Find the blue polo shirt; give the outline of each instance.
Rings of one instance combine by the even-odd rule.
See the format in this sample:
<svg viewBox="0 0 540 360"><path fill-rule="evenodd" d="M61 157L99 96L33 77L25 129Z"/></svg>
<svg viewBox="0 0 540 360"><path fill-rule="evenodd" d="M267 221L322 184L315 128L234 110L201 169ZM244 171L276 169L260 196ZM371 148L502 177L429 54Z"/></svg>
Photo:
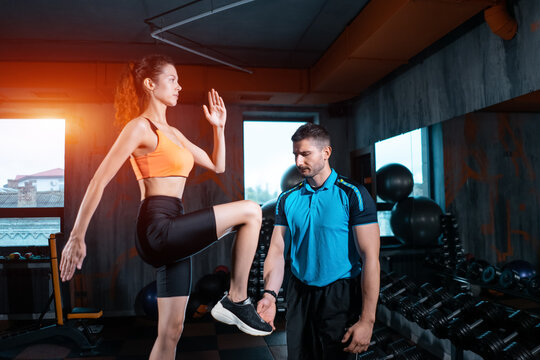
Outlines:
<svg viewBox="0 0 540 360"><path fill-rule="evenodd" d="M356 246L352 229L353 227L377 222L377 215L375 203L369 193L362 185L354 183L350 180L340 176L332 169L331 174L322 186L315 191L306 180L280 195L276 205L275 226L287 226L289 236L285 237L285 252L290 257L292 274L307 285L323 287L339 279L357 277L361 271L360 256Z"/></svg>

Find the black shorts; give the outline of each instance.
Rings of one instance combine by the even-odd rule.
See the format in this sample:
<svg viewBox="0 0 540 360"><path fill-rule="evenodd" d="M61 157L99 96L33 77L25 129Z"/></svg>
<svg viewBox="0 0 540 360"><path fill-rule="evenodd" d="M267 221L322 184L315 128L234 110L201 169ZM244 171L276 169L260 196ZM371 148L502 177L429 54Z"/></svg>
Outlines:
<svg viewBox="0 0 540 360"><path fill-rule="evenodd" d="M323 287L310 286L303 283L291 274L287 287L287 310L286 317L288 358L298 360L335 360L356 359L355 355L342 350L346 347L341 341L348 327L356 322L361 312L362 301L360 275L355 279L341 279Z"/></svg>
<svg viewBox="0 0 540 360"><path fill-rule="evenodd" d="M191 256L209 246L217 240L215 216L213 208L209 208L185 214L181 200L175 197L163 196L150 196L142 201L139 210L137 221L137 250L142 259L146 262L157 268L157 283L158 297L188 296L191 288Z"/></svg>

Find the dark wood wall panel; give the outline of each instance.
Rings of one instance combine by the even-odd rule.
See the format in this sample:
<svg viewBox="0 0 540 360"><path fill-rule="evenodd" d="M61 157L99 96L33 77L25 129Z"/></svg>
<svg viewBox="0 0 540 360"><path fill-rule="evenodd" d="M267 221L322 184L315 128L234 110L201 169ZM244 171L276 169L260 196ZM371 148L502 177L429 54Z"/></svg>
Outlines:
<svg viewBox="0 0 540 360"><path fill-rule="evenodd" d="M489 113L473 113L443 123L446 208L457 216L465 250L494 264L518 259L522 259L538 265L540 257L540 225L538 221L540 217L540 143L538 139L540 135L540 114L529 114Z"/></svg>

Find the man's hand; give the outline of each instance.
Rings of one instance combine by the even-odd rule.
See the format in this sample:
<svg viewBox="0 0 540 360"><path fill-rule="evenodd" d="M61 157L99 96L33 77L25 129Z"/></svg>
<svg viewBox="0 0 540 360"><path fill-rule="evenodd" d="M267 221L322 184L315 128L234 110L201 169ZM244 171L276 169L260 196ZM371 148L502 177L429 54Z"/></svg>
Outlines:
<svg viewBox="0 0 540 360"><path fill-rule="evenodd" d="M343 350L351 353L358 353L366 351L369 345L371 339L373 328L373 323L366 321L359 320L359 321L349 328L342 339L342 343L346 343L350 338L350 344Z"/></svg>
<svg viewBox="0 0 540 360"><path fill-rule="evenodd" d="M265 294L258 303L257 307L257 311L263 320L270 324L275 331L274 321L276 313L276 301L271 294Z"/></svg>

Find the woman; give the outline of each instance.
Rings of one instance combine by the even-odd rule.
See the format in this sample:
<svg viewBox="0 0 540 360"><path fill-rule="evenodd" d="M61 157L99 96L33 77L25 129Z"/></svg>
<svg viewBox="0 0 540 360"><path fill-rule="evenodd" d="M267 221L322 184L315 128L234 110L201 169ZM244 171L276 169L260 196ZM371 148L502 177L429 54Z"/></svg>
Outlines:
<svg viewBox="0 0 540 360"><path fill-rule="evenodd" d="M82 202L68 241L63 249L60 267L63 282L71 279L76 268L81 269L86 252L84 238L89 222L99 203L105 187L126 160L130 159L141 190L141 202L137 223L137 250L144 260L157 268L158 306L158 334L149 359L174 359L176 346L183 329L185 310L191 286L191 255L205 248L234 227L239 230L232 250L233 260L230 290L214 308L211 314L219 321L236 325L243 331L253 335L268 335L272 328L259 317L247 296L247 285L249 272L257 246L262 217L259 205L245 200L216 206L184 215L181 200L187 176L195 163L217 173L225 171L225 148L224 131L226 120L226 109L222 99L214 89L209 92L209 106L203 105L204 115L213 128L214 136L214 149L211 157L204 151L192 143L178 130L168 125L166 117L167 107L176 105L181 87L178 83L178 75L171 59L156 54L144 58L136 64L131 64L118 85L115 101L117 120L127 122L90 182Z"/></svg>

